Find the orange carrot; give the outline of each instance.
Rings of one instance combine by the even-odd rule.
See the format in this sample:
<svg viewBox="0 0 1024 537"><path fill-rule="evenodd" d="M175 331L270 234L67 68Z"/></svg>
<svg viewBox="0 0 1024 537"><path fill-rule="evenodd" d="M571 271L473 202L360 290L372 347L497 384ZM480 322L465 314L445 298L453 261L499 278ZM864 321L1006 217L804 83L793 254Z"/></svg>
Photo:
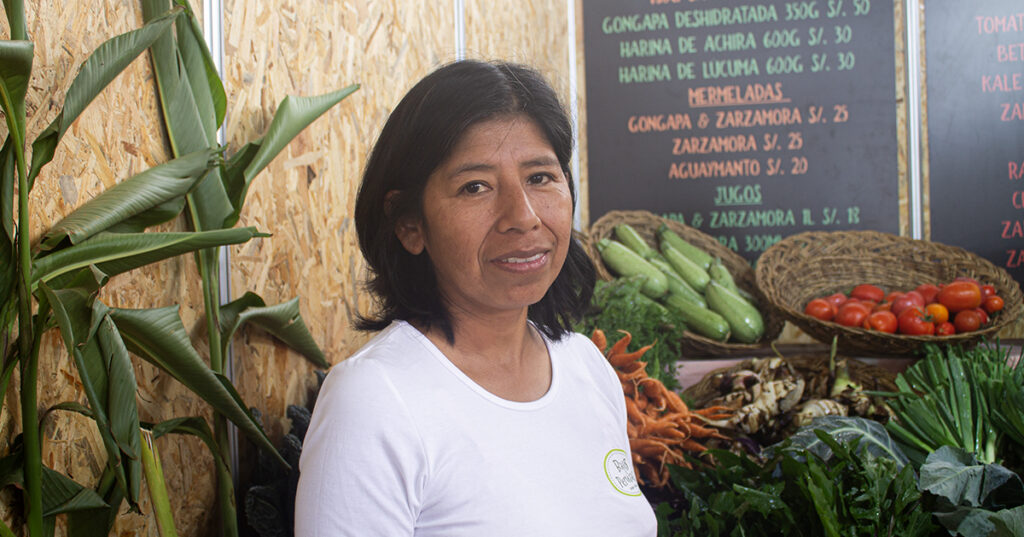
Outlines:
<svg viewBox="0 0 1024 537"><path fill-rule="evenodd" d="M615 367L622 367L630 363L637 361L644 354L654 346L652 345L646 345L635 351L628 353L609 353L608 358L610 363Z"/></svg>
<svg viewBox="0 0 1024 537"><path fill-rule="evenodd" d="M607 346L607 338L605 334L601 329L595 328L591 336L591 340L600 351L600 352L604 353Z"/></svg>
<svg viewBox="0 0 1024 537"><path fill-rule="evenodd" d="M624 353L628 347L631 340L631 335L628 331L622 330L618 330L625 335L615 343L605 356L608 357Z"/></svg>

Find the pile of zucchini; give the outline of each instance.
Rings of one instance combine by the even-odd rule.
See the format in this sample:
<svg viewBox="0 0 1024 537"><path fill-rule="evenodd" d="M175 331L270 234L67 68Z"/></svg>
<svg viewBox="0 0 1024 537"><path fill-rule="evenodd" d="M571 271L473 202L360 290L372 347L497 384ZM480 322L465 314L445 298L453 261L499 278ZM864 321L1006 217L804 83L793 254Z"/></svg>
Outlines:
<svg viewBox="0 0 1024 537"><path fill-rule="evenodd" d="M642 292L678 313L692 332L720 342L732 341L749 344L759 341L764 336L764 320L748 293L738 288L732 276L719 259L712 258L708 253L688 242L664 224L657 231L658 249L654 248L629 224L620 224L614 227L614 238L603 238L597 242L596 247L605 265L618 276L639 276L644 278Z"/></svg>

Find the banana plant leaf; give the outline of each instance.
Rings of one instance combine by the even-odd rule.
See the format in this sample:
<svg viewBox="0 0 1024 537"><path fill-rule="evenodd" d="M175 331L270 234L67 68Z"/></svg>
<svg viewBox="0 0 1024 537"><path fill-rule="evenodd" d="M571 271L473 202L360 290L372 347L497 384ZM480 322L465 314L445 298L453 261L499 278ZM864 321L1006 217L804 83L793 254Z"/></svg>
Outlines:
<svg viewBox="0 0 1024 537"><path fill-rule="evenodd" d="M62 474L44 466L42 475L43 499L43 517L50 517L63 513L87 509L92 509L108 507L107 503L92 490L87 488ZM0 460L0 487L11 485L23 487L23 477L24 453L21 445L12 446L12 451Z"/></svg>
<svg viewBox="0 0 1024 537"><path fill-rule="evenodd" d="M137 385L128 351L108 314L108 308L96 299L95 292L78 287L54 290L43 284L41 288L48 306L53 310L65 347L74 360L94 419L108 454L107 465L114 470L119 485L123 488L132 507L137 508L141 476L141 447L139 443L139 425L136 399Z"/></svg>
<svg viewBox="0 0 1024 537"><path fill-rule="evenodd" d="M25 114L24 102L32 69L34 45L29 41L1 40L0 45L0 106L4 112L9 132L9 136L13 136L15 141L20 144L24 144Z"/></svg>
<svg viewBox="0 0 1024 537"><path fill-rule="evenodd" d="M143 226L133 231L140 231L149 225L161 223L175 217L184 207L184 196L192 190L205 173L219 161L219 152L213 149L204 149L167 162L146 170L114 186L87 202L53 226L44 236L40 243L40 250L51 250L67 240L72 244L77 244L99 233L130 220ZM152 216L152 209L172 201L177 202L177 211L170 215L162 214Z"/></svg>
<svg viewBox="0 0 1024 537"><path fill-rule="evenodd" d="M173 418L156 424L142 423L143 427L151 430L154 440L168 434L185 434L197 437L209 448L217 464L228 466L228 461L224 460L220 451L217 446L208 423L204 418L194 416L190 417Z"/></svg>
<svg viewBox="0 0 1024 537"><path fill-rule="evenodd" d="M3 4L7 17L9 25L11 39L18 40L23 40L27 39L26 21L25 20L23 2L22 0L3 0Z"/></svg>
<svg viewBox="0 0 1024 537"><path fill-rule="evenodd" d="M215 139L217 129L221 126L226 113L227 101L226 94L216 66L208 47L198 20L187 1L183 0L174 0L186 13L176 25L177 44L195 100L204 131Z"/></svg>
<svg viewBox="0 0 1024 537"><path fill-rule="evenodd" d="M17 154L23 154L26 119L24 101L31 73L34 45L30 41L0 41L0 109L3 110L8 128L8 135L0 151L0 217L3 221L3 227L9 242L13 242L13 212L14 186L17 181L16 174Z"/></svg>
<svg viewBox="0 0 1024 537"><path fill-rule="evenodd" d="M92 537L109 535L120 510L120 506L124 498L123 491L115 485L115 480L109 466L102 476L95 490L97 494L107 503L108 507L75 511L68 513L67 518L68 537Z"/></svg>
<svg viewBox="0 0 1024 537"><path fill-rule="evenodd" d="M195 350L178 314L178 305L163 308L135 310L127 309L111 309L110 314L131 352L165 371L207 402L218 412L236 424L243 433L258 446L274 454L282 465L289 466L276 450L257 421L244 404L234 388L228 380L210 369Z"/></svg>
<svg viewBox="0 0 1024 537"><path fill-rule="evenodd" d="M163 116L173 153L178 156L216 145L216 126L211 120L224 115L219 110L227 105L216 101L225 93L219 77L210 78L208 66L203 58L210 56L204 42L200 45L192 31L189 12L177 21L178 32L164 34L151 45L151 54ZM232 207L224 190L221 170L217 167L201 181L196 190L189 198L192 225L197 230L222 229L222 223L231 212ZM167 11L169 0L142 0L143 20L149 20ZM196 52L197 48L207 51L203 53ZM208 118L203 115L212 111ZM189 50L183 54L181 48Z"/></svg>
<svg viewBox="0 0 1024 537"><path fill-rule="evenodd" d="M263 329L297 351L318 367L325 368L329 367L321 350L301 317L298 298L277 305L267 306L261 296L247 291L242 297L221 307L221 327L223 335L222 341L225 353L234 333L245 323L249 322Z"/></svg>
<svg viewBox="0 0 1024 537"><path fill-rule="evenodd" d="M239 218L249 186L256 176L286 147L289 142L312 122L333 106L360 88L356 83L345 88L317 96L307 97L287 96L282 100L264 137L260 141L250 143L258 148L254 151L248 147L234 155L226 170L231 172L224 175L225 187L233 209L229 217L223 223L228 227L235 225ZM248 161L235 160L244 158Z"/></svg>
<svg viewBox="0 0 1024 537"><path fill-rule="evenodd" d="M150 46L160 35L165 34L180 12L180 8L176 8L148 22L142 27L116 36L101 44L83 63L67 92L62 110L47 128L43 130L32 145L32 163L28 178L29 190L42 167L52 160L59 140L80 114L102 90L140 54Z"/></svg>
<svg viewBox="0 0 1024 537"><path fill-rule="evenodd" d="M52 253L35 261L32 276L33 288L40 281L49 283L51 287L59 287L80 270L94 265L105 274L112 276L158 261L196 250L231 244L243 243L254 237L269 236L259 232L252 227L200 232L101 233L78 244Z"/></svg>

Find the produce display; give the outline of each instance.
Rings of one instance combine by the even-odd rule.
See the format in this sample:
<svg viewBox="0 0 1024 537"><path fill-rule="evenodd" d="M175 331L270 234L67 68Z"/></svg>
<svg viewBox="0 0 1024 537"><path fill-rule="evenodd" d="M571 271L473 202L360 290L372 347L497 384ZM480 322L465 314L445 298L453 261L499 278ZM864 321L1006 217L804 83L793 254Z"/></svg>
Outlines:
<svg viewBox="0 0 1024 537"><path fill-rule="evenodd" d="M595 330L591 338L615 369L623 388L627 413L627 429L636 475L642 486L663 487L669 482L669 465L691 467L684 455L688 453L699 454L707 449L703 442L712 438L727 439L710 423L714 420L728 419L732 413L723 407L714 407L692 410L685 404L677 393L669 389L661 382L646 375L646 363L639 360L655 345L649 344L633 351L627 351L633 336L627 332L609 349L604 331Z"/></svg>
<svg viewBox="0 0 1024 537"><path fill-rule="evenodd" d="M847 294L839 292L811 299L804 308L804 313L821 321L834 322L847 327L857 327L880 332L918 336L927 335L945 336L976 331L990 323L991 317L1004 309L1004 301L992 284L983 284L970 277L959 277L950 282L939 284L922 283L912 290L887 292L881 287L868 283L857 284Z"/></svg>
<svg viewBox="0 0 1024 537"><path fill-rule="evenodd" d="M837 359L828 401L847 399L847 413L819 412L805 425L797 424L793 394L801 383L780 357L744 362L743 367L710 376L711 384L736 387L719 398L702 399L710 403L728 403L736 399L746 401L759 392L749 387L763 385L760 394L772 394L743 405L730 417L719 421L722 436L747 435L775 443L726 442L721 448L709 441L700 458L686 457L687 465L673 468L665 489L648 492L659 518L659 535L670 537L742 535L747 536L874 536L878 535L923 536L1006 537L1024 535L1024 366L997 345L967 349L929 344L925 356L893 380L894 390L857 391L842 378L842 359ZM788 406L792 420L762 418ZM875 408L863 417L851 415L868 403ZM803 389L821 380L803 381Z"/></svg>
<svg viewBox="0 0 1024 537"><path fill-rule="evenodd" d="M764 318L749 295L737 286L731 273L721 262L687 241L663 224L657 231L658 245L651 245L629 224L619 224L614 227L614 237L597 240L596 247L604 264L615 274L621 277L634 277L642 279L642 292L675 312L685 325L678 327L720 342L756 343L766 334Z"/></svg>

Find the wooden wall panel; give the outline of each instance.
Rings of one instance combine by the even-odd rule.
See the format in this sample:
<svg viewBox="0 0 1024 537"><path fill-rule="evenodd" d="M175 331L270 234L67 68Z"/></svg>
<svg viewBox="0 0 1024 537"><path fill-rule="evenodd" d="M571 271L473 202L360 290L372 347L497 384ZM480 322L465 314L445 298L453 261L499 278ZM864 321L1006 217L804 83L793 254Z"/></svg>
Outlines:
<svg viewBox="0 0 1024 537"><path fill-rule="evenodd" d="M142 55L109 85L66 132L51 162L38 177L31 195L31 235L34 241L55 222L102 191L135 174L170 158L160 122L148 54ZM25 3L28 31L35 46L34 69L28 97L28 137L30 141L55 118L63 104L64 95L78 71L79 65L106 39L141 26L141 10L137 2L99 2L42 0ZM181 535L198 535L209 526L209 506L213 503L212 458L200 441L182 437L165 437L156 442L164 460L172 507ZM201 314L201 296L191 259L181 258L112 278L100 298L110 306L136 308L180 304L185 325L194 326ZM105 455L93 421L65 412L54 412L44 420L43 460L48 466L90 486L95 484L105 464ZM136 362L141 420L158 421L178 416L206 415L206 405L156 368ZM75 368L54 330L44 338L40 356L39 401L40 412L61 401L85 401ZM21 428L16 373L0 413L0 448L4 451ZM122 515L115 524L114 534L129 536L157 536L157 528L149 516L149 496L144 492L140 500L142 513ZM4 520L20 520L13 497L7 496L0 507ZM166 230L182 229L181 221L162 226ZM58 536L66 533L65 521L58 519ZM3 17L2 38L9 36Z"/></svg>
<svg viewBox="0 0 1024 537"><path fill-rule="evenodd" d="M356 312L369 310L368 297L361 287L366 275L352 220L355 197L365 160L390 110L414 82L453 56L454 24L449 3L404 0L327 2L235 0L225 2L225 83L228 96L227 131L229 151L264 133L280 100L287 95L316 95L359 82L361 88L302 132L252 184L239 225L251 225L274 234L231 250L232 294L236 297L249 290L259 294L270 304L300 296L302 315L331 364L343 360L370 337L350 328ZM305 404L315 383L314 366L255 328L244 332L234 341L236 383L243 398L264 413L264 422L272 439L278 439L291 425L284 417L288 404Z"/></svg>

